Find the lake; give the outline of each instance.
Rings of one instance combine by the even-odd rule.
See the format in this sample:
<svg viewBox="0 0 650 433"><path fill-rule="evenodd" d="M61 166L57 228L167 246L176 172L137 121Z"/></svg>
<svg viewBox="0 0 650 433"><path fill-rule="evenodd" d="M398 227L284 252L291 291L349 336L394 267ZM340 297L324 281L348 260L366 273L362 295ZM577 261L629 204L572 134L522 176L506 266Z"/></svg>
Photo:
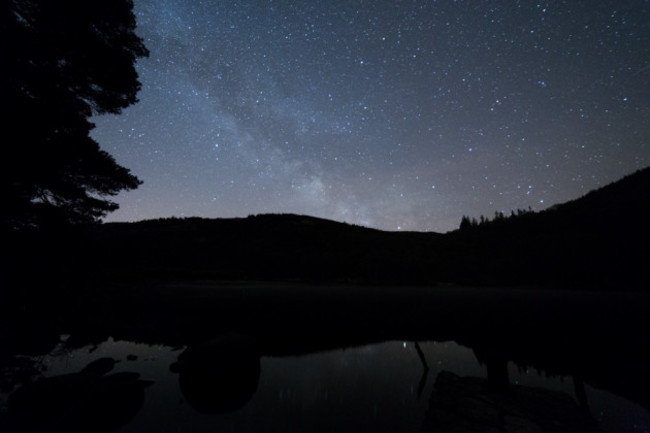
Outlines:
<svg viewBox="0 0 650 433"><path fill-rule="evenodd" d="M646 295L534 291L490 291L482 289L429 289L294 287L180 285L165 287L165 297L151 298L151 292L134 294L128 299L149 299L156 308L125 307L123 297L103 309L94 308L53 330L70 332L57 335L51 349L35 356L22 356L22 368L12 367L14 372L29 372L40 379L23 388L22 396L10 398L7 389L0 397L3 431L49 431L64 426L67 431L165 432L262 431L346 431L401 432L444 431L445 426L470 422L483 427L503 422L515 431L534 431L549 418L589 427L595 425L607 432L646 432L650 427L646 343ZM106 312L122 304L122 318L111 323ZM26 418L16 415L27 401ZM500 389L505 374L508 389ZM174 298L173 307L161 308Z"/></svg>

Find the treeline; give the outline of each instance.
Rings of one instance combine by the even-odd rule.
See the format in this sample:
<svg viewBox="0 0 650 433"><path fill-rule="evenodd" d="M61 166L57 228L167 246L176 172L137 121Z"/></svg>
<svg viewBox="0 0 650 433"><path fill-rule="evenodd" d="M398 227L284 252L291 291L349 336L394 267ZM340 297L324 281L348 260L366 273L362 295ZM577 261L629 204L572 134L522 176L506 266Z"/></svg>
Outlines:
<svg viewBox="0 0 650 433"><path fill-rule="evenodd" d="M490 225L496 225L526 217L536 213L530 206L528 209L519 209L511 211L510 215L506 216L502 211L496 211L492 219L481 214L478 219L474 217L464 216L461 219L459 230L465 230Z"/></svg>

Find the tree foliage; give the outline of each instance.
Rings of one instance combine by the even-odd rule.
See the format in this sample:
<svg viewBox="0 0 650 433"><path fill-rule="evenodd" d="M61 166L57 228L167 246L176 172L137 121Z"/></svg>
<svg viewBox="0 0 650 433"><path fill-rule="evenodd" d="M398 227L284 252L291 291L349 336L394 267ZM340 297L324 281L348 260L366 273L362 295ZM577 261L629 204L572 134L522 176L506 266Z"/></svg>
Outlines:
<svg viewBox="0 0 650 433"><path fill-rule="evenodd" d="M506 221L520 219L525 216L536 213L530 207L527 209L517 209L517 211L511 211L510 216L506 217L504 213L499 211L495 211L494 218L491 220L483 215L480 215L479 221L475 218L471 218L468 216L462 216L459 228L461 230L474 229L472 228L500 225Z"/></svg>
<svg viewBox="0 0 650 433"><path fill-rule="evenodd" d="M1 113L4 148L0 170L2 194L5 205L2 214L2 225L13 229L59 223L93 222L117 208L117 204L107 199L123 190L134 189L142 182L121 166L88 135L94 126L89 120L94 114L120 113L122 109L136 102L136 95L140 87L135 66L137 58L147 56L148 52L142 41L135 33L136 24L131 0L3 0L0 12L1 43L3 60L3 79L0 88Z"/></svg>

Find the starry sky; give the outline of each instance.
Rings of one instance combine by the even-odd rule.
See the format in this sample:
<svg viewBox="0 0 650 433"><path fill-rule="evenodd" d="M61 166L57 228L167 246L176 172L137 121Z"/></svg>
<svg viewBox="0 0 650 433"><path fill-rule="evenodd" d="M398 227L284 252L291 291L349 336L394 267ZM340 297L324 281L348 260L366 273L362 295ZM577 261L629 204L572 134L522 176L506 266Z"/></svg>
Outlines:
<svg viewBox="0 0 650 433"><path fill-rule="evenodd" d="M462 215L476 216L531 207L537 211L580 196L650 164L650 2L646 0L550 1L436 0L355 1L209 0L134 0L139 34L152 54L136 63L142 85L138 102L118 115L95 116L92 136L120 163L144 181L143 186L115 197L120 206L106 221L129 221L171 216L238 217L262 213L300 213L387 230L449 231L458 227Z"/></svg>

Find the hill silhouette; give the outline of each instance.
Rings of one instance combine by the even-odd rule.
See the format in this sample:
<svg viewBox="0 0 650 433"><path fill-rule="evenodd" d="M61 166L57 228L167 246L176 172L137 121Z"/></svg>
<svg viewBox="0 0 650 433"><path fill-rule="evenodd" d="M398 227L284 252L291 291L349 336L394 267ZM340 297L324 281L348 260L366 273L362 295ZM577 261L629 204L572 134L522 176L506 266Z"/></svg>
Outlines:
<svg viewBox="0 0 650 433"><path fill-rule="evenodd" d="M64 232L10 236L8 244L15 254L5 264L7 272L26 285L30 280L67 281L119 281L127 279L180 279L290 281L326 283L411 284L433 285L441 283L504 286L519 285L578 286L643 287L648 275L646 264L648 243L650 239L650 169L644 169L573 201L539 212L518 212L509 217L500 215L446 234L422 232L387 232L303 215L271 214L229 219L173 218L127 223L110 223L72 228Z"/></svg>
<svg viewBox="0 0 650 433"><path fill-rule="evenodd" d="M508 218L497 215L495 219L449 233L445 237L445 242L453 252L448 258L457 278L473 283L496 284L555 284L577 286L630 286L643 287L648 280L647 263L650 231L650 169L646 168L577 199L539 212L520 212ZM467 270L464 278L454 263Z"/></svg>
<svg viewBox="0 0 650 433"><path fill-rule="evenodd" d="M422 254L434 251L435 242L442 236L434 233L391 233L308 216L288 214L268 214L231 219L166 219L133 223L106 224L92 229L87 240L97 245L108 245L100 262L107 263L113 269L122 269L128 275L164 276L212 279L245 280L297 280L309 282L370 282L374 283L433 282L430 267L421 265L429 258Z"/></svg>

